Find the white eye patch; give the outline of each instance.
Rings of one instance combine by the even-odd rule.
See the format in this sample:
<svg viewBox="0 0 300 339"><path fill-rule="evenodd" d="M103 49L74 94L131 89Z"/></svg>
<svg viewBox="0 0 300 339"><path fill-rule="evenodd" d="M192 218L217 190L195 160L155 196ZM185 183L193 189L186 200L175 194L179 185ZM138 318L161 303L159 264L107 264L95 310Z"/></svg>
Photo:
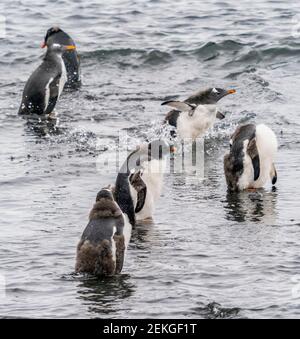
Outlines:
<svg viewBox="0 0 300 339"><path fill-rule="evenodd" d="M212 91L212 93L219 94L219 91L215 88L213 88Z"/></svg>

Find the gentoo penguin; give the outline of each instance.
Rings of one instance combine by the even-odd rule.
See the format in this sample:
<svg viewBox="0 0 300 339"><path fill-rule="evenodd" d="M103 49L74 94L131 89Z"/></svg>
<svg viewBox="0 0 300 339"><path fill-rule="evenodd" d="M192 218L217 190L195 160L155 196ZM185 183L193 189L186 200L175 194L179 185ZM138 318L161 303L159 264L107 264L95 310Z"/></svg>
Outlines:
<svg viewBox="0 0 300 339"><path fill-rule="evenodd" d="M18 113L24 115L35 114L40 115L44 114L48 115L52 113L62 92L67 79L65 66L62 57L63 50L72 50L76 48L72 45L66 45L52 44L48 49L42 63L34 72L30 77L25 86L23 93L22 102Z"/></svg>
<svg viewBox="0 0 300 339"><path fill-rule="evenodd" d="M247 189L255 189L263 187L266 183L268 179L271 179L273 185L275 185L277 181L277 172L274 163L274 159L277 152L278 145L276 136L270 128L263 124L258 125L248 124L249 125L239 126L231 137L230 146L230 152L224 156L224 168L227 184L230 191L239 191Z"/></svg>
<svg viewBox="0 0 300 339"><path fill-rule="evenodd" d="M176 150L163 140L156 140L140 146L128 156L121 169L117 177L115 187L115 198L123 212L128 215L130 223L135 225L136 220L144 220L151 219L153 214L155 203L160 197L163 184L163 177L166 165L166 156Z"/></svg>
<svg viewBox="0 0 300 339"><path fill-rule="evenodd" d="M204 135L208 129L214 125L216 118L221 119L225 118L224 114L220 113L217 108L218 101L228 95L236 93L236 90L226 90L219 88L210 88L196 93L183 102L173 100L162 103L162 105L167 105L176 109L171 111L170 111L165 118L165 122L177 129L177 134L181 139L190 138L195 139ZM172 137L176 135L176 133L172 133Z"/></svg>
<svg viewBox="0 0 300 339"><path fill-rule="evenodd" d="M131 232L131 225L127 223L122 212L117 204L114 200L110 187L101 190L97 195L96 202L90 213L89 222L83 233L80 241L77 247L76 272L87 273L93 274L98 276L118 274L122 271L126 249L130 240Z"/></svg>
<svg viewBox="0 0 300 339"><path fill-rule="evenodd" d="M58 27L51 27L47 32L41 47L44 48L47 46L49 47L54 44L67 45L71 45L75 47L75 48L71 50L67 50L63 52L62 57L64 61L67 73L67 81L65 87L70 88L78 88L81 84L80 61L79 55L78 55L75 43L73 39L65 32Z"/></svg>

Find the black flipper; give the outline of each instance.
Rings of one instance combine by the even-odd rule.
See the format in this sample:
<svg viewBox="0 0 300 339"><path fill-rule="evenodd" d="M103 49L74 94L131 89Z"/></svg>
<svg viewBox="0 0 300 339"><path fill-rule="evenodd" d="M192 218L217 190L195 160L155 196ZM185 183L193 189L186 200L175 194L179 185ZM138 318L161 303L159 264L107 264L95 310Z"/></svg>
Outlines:
<svg viewBox="0 0 300 339"><path fill-rule="evenodd" d="M175 109L180 111L185 112L193 111L196 107L197 106L193 105L184 102L173 100L171 100L169 101L164 102L160 105L164 106L165 105L175 108Z"/></svg>
<svg viewBox="0 0 300 339"><path fill-rule="evenodd" d="M129 221L133 227L135 226L136 222L134 205L131 197L129 184L128 179L128 174L126 173L119 173L117 177L115 194L114 195L115 199L123 213L127 214Z"/></svg>
<svg viewBox="0 0 300 339"><path fill-rule="evenodd" d="M135 209L135 213L139 213L143 208L145 204L147 192L147 188L146 187L144 188L138 192L137 200L137 204Z"/></svg>
<svg viewBox="0 0 300 339"><path fill-rule="evenodd" d="M258 180L258 179L260 175L260 159L258 154L257 156L252 159L252 163L254 170L254 181Z"/></svg>
<svg viewBox="0 0 300 339"><path fill-rule="evenodd" d="M249 143L247 150L247 151L249 155L252 160L252 163L254 171L254 181L258 180L258 179L260 175L260 159L256 143L256 138L253 138Z"/></svg>
<svg viewBox="0 0 300 339"><path fill-rule="evenodd" d="M59 97L52 97L54 98L50 98L49 101L47 108L45 112L45 114L51 114L53 111L56 105L58 98Z"/></svg>
<svg viewBox="0 0 300 339"><path fill-rule="evenodd" d="M50 93L49 102L47 107L45 110L45 114L49 114L52 113L56 105L58 99L59 93L59 84L61 76L61 74L60 74L55 77L55 78L51 83L49 86Z"/></svg>
<svg viewBox="0 0 300 339"><path fill-rule="evenodd" d="M114 192L114 196L116 201L123 213L127 214L129 221L134 228L136 224L135 209L130 190L130 179L131 173L130 175L131 170L137 166L140 159L138 155L139 148L138 148L130 154L122 166L120 171L117 177Z"/></svg>
<svg viewBox="0 0 300 339"><path fill-rule="evenodd" d="M141 171L138 171L138 172L131 175L130 180L131 185L134 187L137 192L137 203L135 209L135 213L139 213L143 208L145 204L147 193L147 187L146 185L142 179L142 175Z"/></svg>
<svg viewBox="0 0 300 339"><path fill-rule="evenodd" d="M275 185L277 182L278 177L277 172L277 171L274 164L273 164L271 173L272 185Z"/></svg>

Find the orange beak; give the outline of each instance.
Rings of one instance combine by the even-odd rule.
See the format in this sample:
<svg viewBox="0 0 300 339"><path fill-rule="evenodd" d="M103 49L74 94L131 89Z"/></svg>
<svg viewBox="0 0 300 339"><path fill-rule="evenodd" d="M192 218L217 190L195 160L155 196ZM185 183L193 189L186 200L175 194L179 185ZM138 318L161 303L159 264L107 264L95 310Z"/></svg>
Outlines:
<svg viewBox="0 0 300 339"><path fill-rule="evenodd" d="M75 50L76 48L76 46L74 45L67 45L66 47L65 45L65 50Z"/></svg>
<svg viewBox="0 0 300 339"><path fill-rule="evenodd" d="M232 89L230 90L229 91L228 89L227 94L235 94L236 92L236 90Z"/></svg>
<svg viewBox="0 0 300 339"><path fill-rule="evenodd" d="M74 45L68 45L64 46L64 49L67 50L75 50L76 48L76 46ZM46 43L44 41L41 45L41 48L43 48L47 47Z"/></svg>

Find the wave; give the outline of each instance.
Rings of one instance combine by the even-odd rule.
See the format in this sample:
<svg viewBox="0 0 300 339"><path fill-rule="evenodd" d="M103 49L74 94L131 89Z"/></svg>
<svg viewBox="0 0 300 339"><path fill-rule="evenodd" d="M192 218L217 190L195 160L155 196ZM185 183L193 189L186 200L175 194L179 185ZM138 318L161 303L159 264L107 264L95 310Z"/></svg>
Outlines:
<svg viewBox="0 0 300 339"><path fill-rule="evenodd" d="M192 49L172 49L168 51L164 51L159 49L146 49L124 48L103 49L82 53L82 57L85 59L96 59L100 61L105 61L115 57L137 57L141 59L144 59L145 63L151 63L154 61L169 61L172 57L177 56L205 56L210 53L218 52L223 51L238 51L247 45L231 40L226 40L219 43L212 42L208 42L198 48Z"/></svg>
<svg viewBox="0 0 300 339"><path fill-rule="evenodd" d="M235 52L240 50L247 46L248 45L232 40L225 40L219 43L213 42L208 42L206 43L198 49L195 50L194 54L204 55L209 52L217 52L226 51Z"/></svg>
<svg viewBox="0 0 300 339"><path fill-rule="evenodd" d="M290 57L298 57L300 54L300 50L299 46L291 46L287 45L279 46L265 46L255 47L255 43L250 43L246 44L239 41L231 40L226 40L219 42L210 41L196 48L190 49L171 49L167 50L157 49L114 48L112 49L103 49L82 53L83 60L95 60L100 63L113 63L118 66L127 67L137 67L146 66L165 65L179 58L195 58L205 62L213 60L221 57L222 65L229 66L240 64L254 65L263 62L271 62L281 60L285 60Z"/></svg>
<svg viewBox="0 0 300 339"><path fill-rule="evenodd" d="M299 57L300 53L300 48L294 48L286 46L280 47L274 47L251 49L246 52L239 55L234 59L227 62L225 66L234 66L240 64L251 64L270 63L268 62L274 63L280 61L286 61L287 58Z"/></svg>
<svg viewBox="0 0 300 339"><path fill-rule="evenodd" d="M108 62L116 63L120 66L126 66L153 65L162 64L170 62L172 58L172 54L167 52L155 49L150 50L146 50L129 48L118 48L116 49L105 49L88 52L82 54L82 58L85 60L96 60L97 62L104 63Z"/></svg>

